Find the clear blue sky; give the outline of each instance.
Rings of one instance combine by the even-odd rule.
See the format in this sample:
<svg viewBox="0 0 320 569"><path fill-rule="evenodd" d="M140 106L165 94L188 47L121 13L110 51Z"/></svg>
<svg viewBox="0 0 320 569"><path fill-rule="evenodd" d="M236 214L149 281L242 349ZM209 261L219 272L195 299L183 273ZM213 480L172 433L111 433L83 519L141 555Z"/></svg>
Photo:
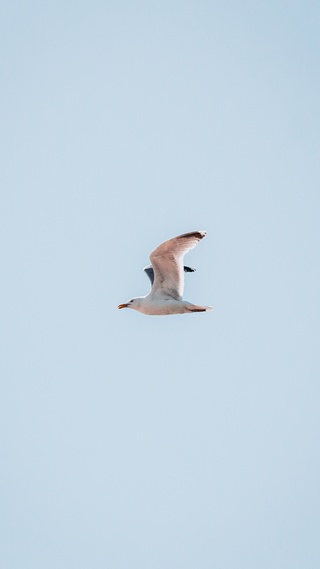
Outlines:
<svg viewBox="0 0 320 569"><path fill-rule="evenodd" d="M0 202L1 262L1 532L0 563L2 569L311 569L320 567L319 354L319 99L319 3L311 1L228 2L14 1L3 1L0 9L2 158ZM149 284L142 270L151 251L162 241L184 232L207 229L207 237L185 260L198 271L186 276L185 299L214 306L212 313L167 317L149 317L115 307L130 297L147 293Z"/></svg>

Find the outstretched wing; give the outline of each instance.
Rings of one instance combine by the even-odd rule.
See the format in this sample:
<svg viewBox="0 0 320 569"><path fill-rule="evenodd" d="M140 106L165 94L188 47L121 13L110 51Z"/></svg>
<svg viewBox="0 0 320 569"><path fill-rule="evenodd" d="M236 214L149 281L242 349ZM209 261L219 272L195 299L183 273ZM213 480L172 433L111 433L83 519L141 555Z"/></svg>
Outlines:
<svg viewBox="0 0 320 569"><path fill-rule="evenodd" d="M184 283L183 256L190 250L193 249L202 238L206 235L206 231L197 231L184 234L169 240L161 244L151 253L150 258L154 272L154 279L151 294L155 296L163 296L181 300L183 295Z"/></svg>

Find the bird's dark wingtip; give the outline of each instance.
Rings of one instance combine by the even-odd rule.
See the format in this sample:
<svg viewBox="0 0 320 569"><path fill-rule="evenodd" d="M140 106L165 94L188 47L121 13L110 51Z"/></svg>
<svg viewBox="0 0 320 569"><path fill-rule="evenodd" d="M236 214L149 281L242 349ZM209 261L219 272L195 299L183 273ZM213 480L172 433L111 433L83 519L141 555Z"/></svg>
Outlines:
<svg viewBox="0 0 320 569"><path fill-rule="evenodd" d="M200 240L205 237L207 232L205 231L193 231L195 232L191 232L184 234L180 235L179 238L186 238L195 237L195 238Z"/></svg>

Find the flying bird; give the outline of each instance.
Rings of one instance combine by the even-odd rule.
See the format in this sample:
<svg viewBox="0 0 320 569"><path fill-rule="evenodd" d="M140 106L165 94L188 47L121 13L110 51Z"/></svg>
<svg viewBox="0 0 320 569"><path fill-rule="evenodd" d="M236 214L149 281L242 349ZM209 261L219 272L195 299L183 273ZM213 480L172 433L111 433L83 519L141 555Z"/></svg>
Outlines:
<svg viewBox="0 0 320 569"><path fill-rule="evenodd" d="M213 309L209 306L205 306L195 305L189 302L183 300L184 278L184 272L192 272L195 270L183 265L183 259L185 254L196 246L199 241L205 237L207 231L196 231L187 233L168 240L159 245L150 255L151 265L144 268L151 282L151 290L147 296L133 298L125 303L117 305L119 309L126 308L130 308L148 315L162 315L179 314L197 312L205 312Z"/></svg>

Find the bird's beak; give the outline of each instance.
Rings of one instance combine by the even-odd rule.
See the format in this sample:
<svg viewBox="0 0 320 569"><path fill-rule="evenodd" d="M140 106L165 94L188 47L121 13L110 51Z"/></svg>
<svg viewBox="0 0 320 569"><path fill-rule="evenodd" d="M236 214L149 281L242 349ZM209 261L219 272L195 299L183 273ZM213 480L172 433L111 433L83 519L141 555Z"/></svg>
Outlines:
<svg viewBox="0 0 320 569"><path fill-rule="evenodd" d="M126 303L122 303L124 304L119 304L117 308L120 309L128 307L128 304Z"/></svg>

